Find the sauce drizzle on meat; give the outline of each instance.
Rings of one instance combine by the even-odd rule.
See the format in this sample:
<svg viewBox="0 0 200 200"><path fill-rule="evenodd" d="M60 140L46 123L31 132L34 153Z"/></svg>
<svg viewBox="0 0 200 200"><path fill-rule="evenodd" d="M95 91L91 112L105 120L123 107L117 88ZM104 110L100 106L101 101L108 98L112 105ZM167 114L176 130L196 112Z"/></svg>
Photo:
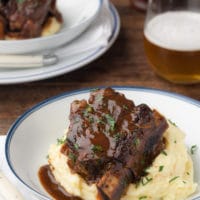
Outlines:
<svg viewBox="0 0 200 200"><path fill-rule="evenodd" d="M163 138L163 133L168 127L166 119L155 110L150 109L146 104L136 106L133 101L129 100L122 94L110 88L98 89L91 92L89 100L77 100L72 102L70 114L70 125L67 134L67 139L65 143L61 148L61 152L68 157L68 164L73 173L79 174L88 184L95 183L98 190L98 200L119 200L125 193L130 183L137 183L142 177L146 175L145 169L150 166L157 155L164 149L165 145Z"/></svg>

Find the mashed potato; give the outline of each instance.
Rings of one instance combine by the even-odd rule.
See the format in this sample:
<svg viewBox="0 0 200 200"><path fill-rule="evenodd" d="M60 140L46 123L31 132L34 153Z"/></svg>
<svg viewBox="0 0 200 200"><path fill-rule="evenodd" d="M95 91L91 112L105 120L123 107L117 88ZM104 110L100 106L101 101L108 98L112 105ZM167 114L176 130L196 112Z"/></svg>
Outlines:
<svg viewBox="0 0 200 200"><path fill-rule="evenodd" d="M176 127L170 124L169 125L169 129L165 132L164 136L166 139L166 148L154 161L151 167L147 169L148 175L141 180L137 185L133 184L129 185L127 192L120 200L184 200L196 190L197 185L193 181L193 166L192 161L187 152L187 149L184 143L184 134ZM56 179L69 193L87 200L96 200L97 193L97 189L95 184L89 186L79 175L71 173L71 171L67 164L67 157L60 152L61 145L51 145L49 152L49 163L51 167L53 173Z"/></svg>
<svg viewBox="0 0 200 200"><path fill-rule="evenodd" d="M57 19L54 17L50 17L48 20L48 21L45 25L42 32L41 36L43 37L52 35L58 32L59 32L59 31L61 28L61 23L59 23Z"/></svg>

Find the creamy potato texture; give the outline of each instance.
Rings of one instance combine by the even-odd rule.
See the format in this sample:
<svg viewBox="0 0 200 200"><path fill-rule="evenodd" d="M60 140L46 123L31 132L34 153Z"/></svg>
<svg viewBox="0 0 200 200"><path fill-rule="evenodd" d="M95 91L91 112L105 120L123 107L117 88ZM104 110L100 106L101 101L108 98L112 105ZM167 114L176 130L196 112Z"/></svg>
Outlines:
<svg viewBox="0 0 200 200"><path fill-rule="evenodd" d="M193 164L186 147L184 143L184 133L179 129L169 123L169 127L164 134L166 141L166 148L161 154L157 156L152 165L152 166L147 169L148 175L142 178L140 182L136 185L134 184L130 184L126 193L120 200L184 200L190 195L195 192L197 185L193 180ZM67 164L67 157L60 152L61 145L52 145L49 150L49 163L51 167L53 173L56 179L69 193L80 197L86 200L96 200L97 193L97 189L95 184L89 186L79 175L72 173L70 169Z"/></svg>
<svg viewBox="0 0 200 200"><path fill-rule="evenodd" d="M55 17L50 17L52 18L49 18L47 23L45 25L42 32L41 36L43 37L52 35L58 32L61 28L61 23L59 23Z"/></svg>

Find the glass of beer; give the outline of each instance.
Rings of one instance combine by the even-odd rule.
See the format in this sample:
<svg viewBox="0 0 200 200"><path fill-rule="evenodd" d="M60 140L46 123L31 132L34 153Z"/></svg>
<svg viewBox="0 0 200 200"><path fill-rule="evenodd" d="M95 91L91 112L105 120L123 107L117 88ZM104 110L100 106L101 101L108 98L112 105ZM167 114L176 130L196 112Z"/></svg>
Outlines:
<svg viewBox="0 0 200 200"><path fill-rule="evenodd" d="M177 83L189 84L194 83L200 82L200 0L149 0L147 8L147 13L144 30L144 45L147 57L156 73L162 77L172 82Z"/></svg>

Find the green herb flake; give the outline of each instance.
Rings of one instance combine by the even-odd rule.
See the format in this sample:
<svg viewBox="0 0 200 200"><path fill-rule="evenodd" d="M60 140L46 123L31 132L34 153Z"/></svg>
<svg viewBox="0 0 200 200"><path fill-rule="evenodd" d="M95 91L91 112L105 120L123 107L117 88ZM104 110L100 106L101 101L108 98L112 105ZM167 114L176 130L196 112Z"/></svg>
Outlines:
<svg viewBox="0 0 200 200"><path fill-rule="evenodd" d="M102 119L98 119L97 122L99 124L105 124L105 123Z"/></svg>
<svg viewBox="0 0 200 200"><path fill-rule="evenodd" d="M128 110L128 107L125 105L123 105L123 108L124 110Z"/></svg>
<svg viewBox="0 0 200 200"><path fill-rule="evenodd" d="M72 160L73 163L75 163L77 158L78 157L74 154L70 152L68 156L70 160Z"/></svg>
<svg viewBox="0 0 200 200"><path fill-rule="evenodd" d="M176 123L173 122L169 119L168 118L169 123L176 127L177 127Z"/></svg>
<svg viewBox="0 0 200 200"><path fill-rule="evenodd" d="M99 102L103 100L103 95L101 94L97 94L95 98L96 101Z"/></svg>
<svg viewBox="0 0 200 200"><path fill-rule="evenodd" d="M113 131L114 131L115 127L115 121L113 117L108 114L106 114L105 117L110 127L110 130Z"/></svg>
<svg viewBox="0 0 200 200"><path fill-rule="evenodd" d="M174 181L180 177L178 176L177 176L173 177L173 178L169 180L169 184L170 183Z"/></svg>
<svg viewBox="0 0 200 200"><path fill-rule="evenodd" d="M140 195L139 200L147 199L147 196L141 196Z"/></svg>
<svg viewBox="0 0 200 200"><path fill-rule="evenodd" d="M78 150L79 148L79 146L76 142L74 145L75 150Z"/></svg>
<svg viewBox="0 0 200 200"><path fill-rule="evenodd" d="M91 149L94 153L101 152L103 151L103 149L101 145L93 145Z"/></svg>
<svg viewBox="0 0 200 200"><path fill-rule="evenodd" d="M193 145L190 149L190 152L193 156L195 154L198 148L198 146L197 145Z"/></svg>
<svg viewBox="0 0 200 200"><path fill-rule="evenodd" d="M166 156L167 156L166 150L165 152L164 149L161 153Z"/></svg>
<svg viewBox="0 0 200 200"><path fill-rule="evenodd" d="M159 166L159 172L163 171L164 167L165 166Z"/></svg>
<svg viewBox="0 0 200 200"><path fill-rule="evenodd" d="M89 105L87 105L87 106L83 112L83 115L86 117L88 117L89 113L93 112L92 111L92 107Z"/></svg>
<svg viewBox="0 0 200 200"><path fill-rule="evenodd" d="M175 139L174 141L175 145L177 142Z"/></svg>
<svg viewBox="0 0 200 200"><path fill-rule="evenodd" d="M185 173L188 175L190 175L190 173L188 172Z"/></svg>
<svg viewBox="0 0 200 200"><path fill-rule="evenodd" d="M24 0L17 0L17 3L20 4L24 2Z"/></svg>
<svg viewBox="0 0 200 200"><path fill-rule="evenodd" d="M64 135L62 138L58 138L57 140L57 144L58 146L64 144L66 141L66 137Z"/></svg>
<svg viewBox="0 0 200 200"><path fill-rule="evenodd" d="M133 142L134 146L138 147L140 144L140 139L138 138L134 138Z"/></svg>
<svg viewBox="0 0 200 200"><path fill-rule="evenodd" d="M121 139L121 134L120 133L116 133L114 136L115 141L119 141L120 137Z"/></svg>
<svg viewBox="0 0 200 200"><path fill-rule="evenodd" d="M92 123L94 122L94 119L91 115L89 118L89 122Z"/></svg>
<svg viewBox="0 0 200 200"><path fill-rule="evenodd" d="M185 184L188 182L184 181L182 182Z"/></svg>
<svg viewBox="0 0 200 200"><path fill-rule="evenodd" d="M47 154L46 159L49 159L49 155L48 156Z"/></svg>
<svg viewBox="0 0 200 200"><path fill-rule="evenodd" d="M153 180L153 178L145 177L146 178L142 178L141 181L142 185L145 186L146 185Z"/></svg>

